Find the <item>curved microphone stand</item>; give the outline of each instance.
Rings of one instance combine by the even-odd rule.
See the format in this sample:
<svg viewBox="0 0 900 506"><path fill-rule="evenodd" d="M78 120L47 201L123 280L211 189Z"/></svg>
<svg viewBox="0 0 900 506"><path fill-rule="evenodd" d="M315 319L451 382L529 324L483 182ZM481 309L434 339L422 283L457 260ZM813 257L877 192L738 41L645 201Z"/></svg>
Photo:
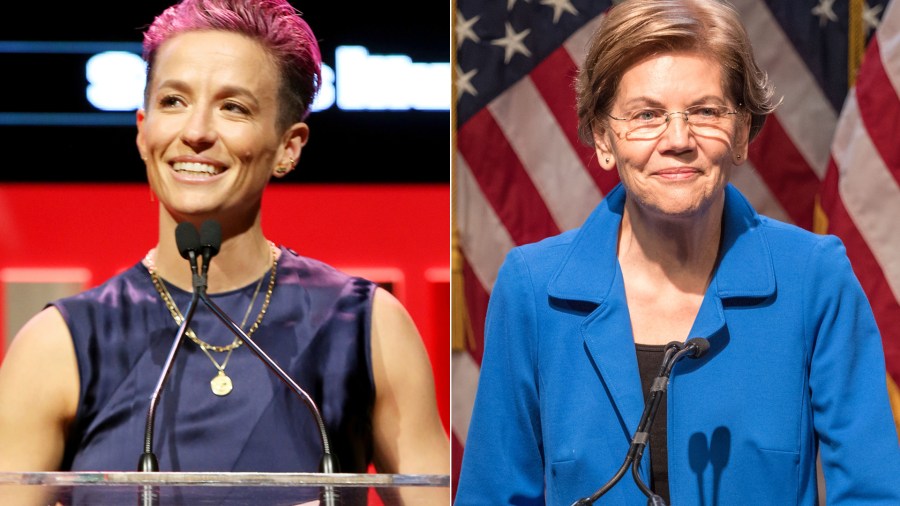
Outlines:
<svg viewBox="0 0 900 506"><path fill-rule="evenodd" d="M655 417L660 402L667 389L669 377L676 362L686 356L694 358L699 358L709 350L709 341L704 338L691 338L685 344L675 341L666 344L665 354L657 376L651 386L649 402L646 404L630 446L623 463L612 478L592 495L578 500L571 506L586 506L591 505L614 486L624 475L631 465L632 475L641 492L648 497L648 503L654 506L665 506L664 500L656 494L644 483L639 474L639 468L644 450L649 440L649 430Z"/></svg>
<svg viewBox="0 0 900 506"><path fill-rule="evenodd" d="M204 285L204 290L198 291L200 300L217 316L234 335L240 339L304 402L314 417L318 428L323 450L323 454L319 469L320 473L340 473L340 465L337 457L332 451L324 421L318 408L313 399L227 315L208 297ZM200 241L204 262L201 275L205 278L211 258L217 254L221 245L221 228L218 222L209 219L201 225L200 234ZM320 496L320 503L327 506L333 506L340 503L339 493L331 486L324 486Z"/></svg>
<svg viewBox="0 0 900 506"><path fill-rule="evenodd" d="M176 228L176 243L182 257L189 260L192 273L193 293L184 317L165 362L159 379L151 396L145 428L144 443L144 450L139 460L138 471L143 472L159 472L158 460L152 450L153 444L153 432L156 412L161 392L167 380L187 329L192 319L200 297L200 293L205 293L206 287L206 279L205 275L198 274L198 264L197 253L200 249L200 237L196 229L191 223L182 222ZM154 506L158 504L159 498L158 492L155 487L147 485L142 488L139 504L146 506Z"/></svg>

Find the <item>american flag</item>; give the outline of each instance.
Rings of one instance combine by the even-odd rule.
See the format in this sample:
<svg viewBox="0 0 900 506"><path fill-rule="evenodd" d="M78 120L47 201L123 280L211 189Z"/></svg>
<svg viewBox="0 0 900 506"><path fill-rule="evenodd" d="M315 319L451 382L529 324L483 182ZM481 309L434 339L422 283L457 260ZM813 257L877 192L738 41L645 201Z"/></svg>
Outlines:
<svg viewBox="0 0 900 506"><path fill-rule="evenodd" d="M452 366L452 411L454 491L476 389L483 348L483 325L489 295L504 256L512 247L577 227L617 181L615 174L599 169L593 149L580 145L576 132L574 76L586 50L586 44L611 2L584 0L456 0L454 29L455 57L456 126L453 181L454 243L454 348ZM748 163L736 170L732 181L762 214L809 229L837 234L845 243L854 268L870 300L883 337L891 395L897 399L900 376L900 158L900 1L824 0L781 1L732 0L749 32L759 65L768 72L783 102L751 146ZM855 89L856 68L868 41L868 46Z"/></svg>

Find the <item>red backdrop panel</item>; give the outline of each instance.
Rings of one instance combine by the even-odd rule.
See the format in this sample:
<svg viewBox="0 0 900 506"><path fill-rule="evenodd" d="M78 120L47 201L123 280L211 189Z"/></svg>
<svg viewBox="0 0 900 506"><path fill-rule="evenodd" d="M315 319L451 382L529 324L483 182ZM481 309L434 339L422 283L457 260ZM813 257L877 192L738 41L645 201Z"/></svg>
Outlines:
<svg viewBox="0 0 900 506"><path fill-rule="evenodd" d="M262 222L267 237L306 256L316 258L347 271L372 275L374 281L393 281L396 294L406 306L421 333L434 369L439 408L445 428L449 430L449 320L450 210L449 185L299 185L275 183L268 188L263 203ZM89 287L97 284L138 261L157 242L157 202L152 201L148 186L139 184L0 184L0 268L85 268L90 272ZM0 333L5 315L0 310ZM7 305L0 299L0 309Z"/></svg>

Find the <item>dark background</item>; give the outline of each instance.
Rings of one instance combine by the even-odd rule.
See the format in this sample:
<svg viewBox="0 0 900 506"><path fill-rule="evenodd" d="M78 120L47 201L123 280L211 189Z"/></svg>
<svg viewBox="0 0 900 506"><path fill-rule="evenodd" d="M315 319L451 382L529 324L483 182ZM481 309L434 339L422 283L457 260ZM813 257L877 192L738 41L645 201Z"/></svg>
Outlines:
<svg viewBox="0 0 900 506"><path fill-rule="evenodd" d="M331 108L308 117L312 135L296 170L284 181L298 183L429 183L449 181L449 111L349 112ZM0 182L145 182L144 168L134 144L134 126L0 126ZM449 62L449 6L443 2L355 2L294 0L292 4L300 10L318 38L324 61L334 69L334 50L337 45L364 45L371 54L406 54L416 62ZM0 40L141 42L143 29L172 1L64 2L23 1L6 2L0 11ZM29 112L90 111L94 108L84 99L84 64L90 55L29 55L0 53L0 112Z"/></svg>

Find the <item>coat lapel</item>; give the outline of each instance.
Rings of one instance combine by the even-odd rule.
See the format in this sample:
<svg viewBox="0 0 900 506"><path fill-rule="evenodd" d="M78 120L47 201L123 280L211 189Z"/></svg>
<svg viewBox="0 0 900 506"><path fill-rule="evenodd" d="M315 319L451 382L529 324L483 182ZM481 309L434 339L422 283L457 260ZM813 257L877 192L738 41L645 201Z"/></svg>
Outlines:
<svg viewBox="0 0 900 506"><path fill-rule="evenodd" d="M612 190L588 218L576 235L563 261L548 285L548 294L552 298L593 303L598 306L582 322L581 332L587 354L608 391L629 437L635 429L644 405L636 359L629 313L624 297L624 286L617 259L618 234L625 202L625 192L621 184ZM723 299L758 298L775 294L774 268L765 235L759 230L760 219L744 197L732 186L728 184L723 222L722 252L714 275L691 331L690 337L712 337L726 326Z"/></svg>
<svg viewBox="0 0 900 506"><path fill-rule="evenodd" d="M620 185L612 190L588 218L576 235L560 267L552 277L548 286L548 294L552 298L593 303L598 306L584 319L580 329L587 355L611 397L626 436L630 438L636 428L644 406L629 315L624 297L624 286L616 255L619 228L625 199L624 189Z"/></svg>
<svg viewBox="0 0 900 506"><path fill-rule="evenodd" d="M612 399L628 438L634 434L644 407L644 400L639 376L633 336L628 310L624 298L614 297L607 300L586 318L580 330L590 359L593 363ZM625 293L620 272L617 268L613 288Z"/></svg>

